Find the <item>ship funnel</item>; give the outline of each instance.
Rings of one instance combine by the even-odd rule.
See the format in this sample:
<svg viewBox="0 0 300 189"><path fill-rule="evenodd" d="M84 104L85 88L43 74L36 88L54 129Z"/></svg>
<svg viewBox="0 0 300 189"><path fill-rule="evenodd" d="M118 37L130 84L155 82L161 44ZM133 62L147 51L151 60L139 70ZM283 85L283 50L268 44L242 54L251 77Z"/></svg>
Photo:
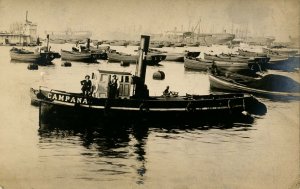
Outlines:
<svg viewBox="0 0 300 189"><path fill-rule="evenodd" d="M147 54L149 48L150 36L148 36L142 35L139 49L139 54L138 63L136 69L136 76L140 77L143 81L145 81L146 69L147 66L144 60L144 59Z"/></svg>
<svg viewBox="0 0 300 189"><path fill-rule="evenodd" d="M143 98L148 96L148 90L145 84L146 70L147 66L145 58L149 49L150 37L151 36L141 35L141 39L140 43L139 52L138 62L136 66L135 79L135 93L134 93L136 97L141 97Z"/></svg>
<svg viewBox="0 0 300 189"><path fill-rule="evenodd" d="M26 11L26 24L28 21L28 11Z"/></svg>

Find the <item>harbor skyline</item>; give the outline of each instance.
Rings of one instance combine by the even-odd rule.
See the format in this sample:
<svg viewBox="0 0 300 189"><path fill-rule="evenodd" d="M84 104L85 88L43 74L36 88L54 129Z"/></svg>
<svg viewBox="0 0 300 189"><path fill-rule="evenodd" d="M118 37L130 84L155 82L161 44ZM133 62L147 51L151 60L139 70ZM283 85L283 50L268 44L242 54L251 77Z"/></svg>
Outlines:
<svg viewBox="0 0 300 189"><path fill-rule="evenodd" d="M271 0L258 1L232 0L223 1L217 0L213 1L201 0L202 1L195 0L181 1L183 0L167 1L152 0L147 3L135 0L123 1L115 0L111 1L91 0L87 2L79 1L61 1L55 0L42 2L34 0L21 1L17 0L14 1L0 0L0 10L1 24L0 31L4 31L9 29L10 24L25 20L25 12L29 11L29 20L38 24L38 33L42 38L46 31L60 31L69 28L73 30L89 30L93 32L93 38L106 39L111 39L117 36L135 33L161 33L175 29L178 31L188 31L195 30L197 25L201 27L194 32L209 33L221 33L225 31L229 33L243 32L250 36L274 36L277 41L288 41L290 36L297 37L300 28L298 9L299 11L299 1L295 0L286 1L282 0L271 1Z"/></svg>

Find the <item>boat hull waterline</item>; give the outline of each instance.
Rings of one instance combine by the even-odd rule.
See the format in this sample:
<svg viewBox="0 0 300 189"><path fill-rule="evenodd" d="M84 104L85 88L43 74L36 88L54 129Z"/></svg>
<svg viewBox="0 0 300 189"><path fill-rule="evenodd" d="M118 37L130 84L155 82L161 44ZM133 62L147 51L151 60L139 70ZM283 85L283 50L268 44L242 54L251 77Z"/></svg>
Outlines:
<svg viewBox="0 0 300 189"><path fill-rule="evenodd" d="M261 114L266 114L266 107L250 95L238 94L216 95L203 95L171 97L152 97L148 99L120 99L98 98L90 97L77 93L69 93L61 91L51 90L46 90L42 89L36 95L35 104L39 104L41 108L41 116L50 115L58 109L63 110L64 108L69 109L73 109L79 114L86 111L97 112L97 115L105 117L110 116L114 117L119 116L129 118L129 117L136 118L146 116L156 117L158 118L179 116L183 118L188 115L189 118L199 119L198 115L208 115L237 114L235 115L241 114L244 110L250 113L259 112L264 112Z"/></svg>
<svg viewBox="0 0 300 189"><path fill-rule="evenodd" d="M274 98L293 98L300 99L300 93L280 92L263 90L261 89L250 88L245 85L241 84L233 83L225 80L220 77L212 75L209 75L210 86L213 88L221 89L223 90L237 92L245 92L260 95L258 96L262 96Z"/></svg>
<svg viewBox="0 0 300 189"><path fill-rule="evenodd" d="M10 54L11 60L19 62L35 63L40 64L50 64L55 58L59 58L61 56L57 53L53 52L33 53L29 54L23 54L17 53L13 51L10 51Z"/></svg>

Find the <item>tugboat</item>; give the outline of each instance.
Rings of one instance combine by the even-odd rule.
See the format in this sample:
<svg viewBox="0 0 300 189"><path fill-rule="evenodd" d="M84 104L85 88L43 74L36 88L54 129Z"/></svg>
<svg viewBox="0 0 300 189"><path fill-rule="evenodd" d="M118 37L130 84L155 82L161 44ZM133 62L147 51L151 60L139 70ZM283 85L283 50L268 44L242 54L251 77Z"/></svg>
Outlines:
<svg viewBox="0 0 300 189"><path fill-rule="evenodd" d="M88 37L86 48L85 46L73 47L72 50L73 51L61 50L61 59L63 60L72 61L76 61L90 63L96 63L97 61L97 59L107 59L107 55L106 52L99 51L93 50L90 49L90 40Z"/></svg>
<svg viewBox="0 0 300 189"><path fill-rule="evenodd" d="M249 114L262 115L266 113L266 106L250 95L241 93L233 94L190 95L180 96L176 93L169 93L168 91L161 96L149 96L149 91L145 83L145 79L147 63L146 58L149 46L150 36L142 35L139 51L139 58L134 77L130 72L121 72L105 70L99 70L91 74L91 86L92 90L87 94L73 93L40 87L35 96L39 106L40 120L46 122L58 118L72 117L77 118L83 116L83 119L94 119L111 118L111 120L121 120L125 121L138 119L157 120L194 120L198 121L206 118L219 119L226 119L244 114L246 112ZM118 85L114 85L115 81L118 81Z"/></svg>
<svg viewBox="0 0 300 189"><path fill-rule="evenodd" d="M49 35L47 35L47 46L45 47L40 48L40 50L35 51L35 52L23 49L13 47L10 51L10 56L12 61L23 62L28 62L37 64L42 65L49 65L55 58L59 58L61 57L59 53L51 51L50 52L49 43Z"/></svg>
<svg viewBox="0 0 300 189"><path fill-rule="evenodd" d="M117 63L121 62L131 64L135 64L138 62L139 56L140 55L125 54L127 53L117 52L116 50L112 50L112 48L108 53L108 62L111 63ZM166 59L166 55L160 54L155 53L155 54L152 53L151 55L150 53L145 57L146 61L145 59L147 65L152 66L158 65L160 62Z"/></svg>

